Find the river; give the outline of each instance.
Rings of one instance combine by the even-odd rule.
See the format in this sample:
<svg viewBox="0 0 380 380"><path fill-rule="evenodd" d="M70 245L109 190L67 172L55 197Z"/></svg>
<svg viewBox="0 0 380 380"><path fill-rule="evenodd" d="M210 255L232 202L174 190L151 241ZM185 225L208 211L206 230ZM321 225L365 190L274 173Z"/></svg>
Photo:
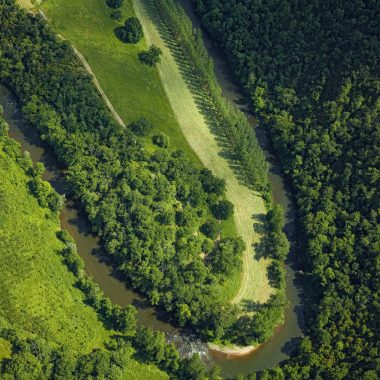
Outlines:
<svg viewBox="0 0 380 380"><path fill-rule="evenodd" d="M184 333L165 321L168 317L159 314L151 307L135 292L127 288L125 284L119 280L110 267L105 263L98 237L92 234L90 225L85 215L69 200L65 204L60 216L62 227L68 230L75 240L79 252L85 263L86 270L93 279L101 288L106 296L122 306L132 304L136 306L138 323L147 326L151 326L168 334L171 340L178 344L178 349L184 353L199 352L206 361L215 362L221 367L223 376L228 377L241 373L246 374L276 365L287 357L293 348L296 340L301 336L301 327L303 323L300 290L295 274L295 244L293 243L286 269L287 297L289 304L285 312L285 324L278 328L271 339L250 355L239 358L228 358L222 354L208 351L207 347L198 340ZM4 117L10 126L9 135L20 143L23 151L28 151L34 162L40 161L44 163L46 170L44 174L44 179L50 182L59 194L64 194L64 180L60 166L52 150L41 141L37 132L33 128L29 128L18 109L16 99L6 87L0 85L0 103L4 109ZM281 174L280 167L273 154L263 131L258 136L261 144L271 165L270 176L270 181L272 185L274 202L281 204L285 209L287 218L286 231L290 240L294 241L295 231L295 210L291 195L290 187ZM253 117L250 115L243 96L232 75L225 56L212 42L208 35L204 31L204 42L215 64L215 72L225 97L246 113L253 123ZM180 2L190 17L195 27L200 28L200 20L192 10L191 1L181 0Z"/></svg>

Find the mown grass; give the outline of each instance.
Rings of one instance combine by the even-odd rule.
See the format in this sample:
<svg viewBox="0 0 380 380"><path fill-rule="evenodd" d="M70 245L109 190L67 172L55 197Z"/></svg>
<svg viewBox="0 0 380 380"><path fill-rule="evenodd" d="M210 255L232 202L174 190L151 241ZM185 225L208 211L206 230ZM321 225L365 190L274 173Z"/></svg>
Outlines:
<svg viewBox="0 0 380 380"><path fill-rule="evenodd" d="M254 246L259 243L260 235L253 230L254 215L261 215L266 213L264 201L262 197L253 193L249 188L239 182L228 162L220 153L222 149L218 144L217 140L211 131L205 119L204 110L201 110L197 104L195 96L186 84L184 68L177 64L176 57L181 51L172 40L157 12L151 0L135 0L134 4L136 13L143 24L145 35L149 43L153 43L163 51L162 59L158 68L163 85L178 121L187 140L200 159L204 166L210 168L218 176L226 180L227 188L227 198L234 203L235 209L234 215L236 230L246 243L247 248L243 256L243 262L241 276L232 276L226 283L222 293L235 303L239 303L245 299L260 303L265 302L273 291L268 282L267 275L268 260L256 256ZM182 65L187 57L181 57Z"/></svg>
<svg viewBox="0 0 380 380"><path fill-rule="evenodd" d="M60 254L64 244L55 235L60 229L58 217L47 209L40 207L35 197L29 192L28 184L29 178L13 158L5 154L0 143L0 216L0 320L2 325L16 329L23 336L38 336L55 345L62 345L79 354L89 353L94 348L103 346L113 332L105 329L96 312L84 303L84 295L75 285L75 278L63 263ZM156 379L166 378L166 375L153 366L143 365L131 360L125 378L141 378L142 372L146 378ZM8 342L0 339L0 359L10 356L10 348Z"/></svg>

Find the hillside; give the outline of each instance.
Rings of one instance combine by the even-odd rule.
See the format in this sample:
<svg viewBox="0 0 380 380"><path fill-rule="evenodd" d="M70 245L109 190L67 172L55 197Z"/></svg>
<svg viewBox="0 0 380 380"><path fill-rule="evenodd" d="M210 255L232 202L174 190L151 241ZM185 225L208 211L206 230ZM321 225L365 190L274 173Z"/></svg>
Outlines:
<svg viewBox="0 0 380 380"><path fill-rule="evenodd" d="M64 263L62 253L66 244L56 236L60 233L58 214L49 208L40 206L40 200L33 193L32 188L33 178L30 174L32 170L32 164L28 156L22 156L19 145L5 136L6 126L1 118L0 123L0 176L2 180L0 184L0 326L0 362L1 373L15 376L15 378L36 378L42 373L46 376L59 373L58 367L52 364L54 355L58 353L75 367L75 361L81 357L89 362L88 369L96 370L91 368L91 355L97 352L103 353L105 362L111 353L105 347L112 342L111 337L115 332L104 327L99 315L87 302L83 293L76 285L77 279ZM131 358L134 349L126 346L124 366L112 368L115 378L154 379L163 379L168 377L152 365L144 365ZM44 359L33 351L33 345L44 352ZM44 181L45 191L52 191ZM70 373L66 372L65 378L71 378ZM84 373L77 364L79 373ZM111 371L111 365L104 371ZM24 361L30 361L27 366ZM69 364L66 369L70 370Z"/></svg>

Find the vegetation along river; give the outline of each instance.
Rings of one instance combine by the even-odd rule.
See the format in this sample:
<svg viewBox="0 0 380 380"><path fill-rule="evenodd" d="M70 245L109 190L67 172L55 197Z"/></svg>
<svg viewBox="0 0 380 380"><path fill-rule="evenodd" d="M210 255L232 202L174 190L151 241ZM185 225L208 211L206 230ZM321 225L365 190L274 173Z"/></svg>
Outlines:
<svg viewBox="0 0 380 380"><path fill-rule="evenodd" d="M206 346L196 339L187 336L170 324L162 320L168 319L159 315L136 293L126 287L124 283L118 280L117 276L103 260L99 239L91 233L91 228L85 216L69 200L65 204L60 217L63 228L67 229L76 241L79 253L85 262L86 270L99 285L103 291L112 301L121 305L132 303L137 307L138 312L137 317L140 324L153 327L169 334L172 340L176 342L180 351L187 352L200 352L203 357L215 361L222 369L223 375L228 377L241 373L247 374L254 371L274 366L287 357L292 349L297 338L301 335L302 317L302 309L300 293L300 287L295 276L295 248L294 244L286 267L287 293L289 304L285 313L285 324L277 330L271 339L254 352L249 355L237 358L230 358L223 354L208 351ZM9 135L21 144L22 150L30 153L33 160L43 162L46 168L44 178L50 182L59 193L64 194L64 183L61 170L53 152L41 142L36 131L28 127L17 108L16 100L9 90L0 85L0 103L4 108L4 116L10 127ZM286 231L290 240L294 239L295 231L294 222L295 212L289 186L281 175L279 166L269 148L264 134L260 133L259 137L262 145L271 164L270 179L272 185L274 202L282 204L286 211L287 220ZM224 95L228 99L241 109L247 113L248 117L252 118L246 108L241 91L235 83L228 67L226 58L220 50L215 46L204 31L204 42L215 63L215 71ZM196 28L200 28L200 21L193 11L191 1L180 1Z"/></svg>

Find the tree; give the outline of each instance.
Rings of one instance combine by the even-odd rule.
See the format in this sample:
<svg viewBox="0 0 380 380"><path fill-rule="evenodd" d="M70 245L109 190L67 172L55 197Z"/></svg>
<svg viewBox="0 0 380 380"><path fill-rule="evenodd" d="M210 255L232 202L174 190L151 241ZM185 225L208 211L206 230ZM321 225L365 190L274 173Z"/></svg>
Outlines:
<svg viewBox="0 0 380 380"><path fill-rule="evenodd" d="M116 9L121 7L124 1L125 0L106 0L107 5L111 8Z"/></svg>
<svg viewBox="0 0 380 380"><path fill-rule="evenodd" d="M211 239L215 239L217 236L220 230L220 227L218 223L213 220L207 220L200 228L200 230L203 234Z"/></svg>
<svg viewBox="0 0 380 380"><path fill-rule="evenodd" d="M167 148L169 145L169 138L165 133L161 132L157 133L159 134L154 135L152 139L154 144L158 146L163 148Z"/></svg>
<svg viewBox="0 0 380 380"><path fill-rule="evenodd" d="M211 210L216 219L226 220L233 214L234 208L233 204L229 201L227 200L223 200L217 203L216 203L212 206Z"/></svg>
<svg viewBox="0 0 380 380"><path fill-rule="evenodd" d="M143 51L138 54L139 60L143 63L150 66L153 66L160 62L160 56L162 53L161 49L155 46L156 45L151 45L147 51Z"/></svg>
<svg viewBox="0 0 380 380"><path fill-rule="evenodd" d="M150 122L150 121L143 117L130 124L129 127L133 132L135 134L139 136L146 136L152 131L153 127L153 126Z"/></svg>
<svg viewBox="0 0 380 380"><path fill-rule="evenodd" d="M116 29L116 33L119 39L126 43L136 44L137 43L142 39L143 35L143 30L140 21L135 17L129 17L125 22L124 26Z"/></svg>
<svg viewBox="0 0 380 380"><path fill-rule="evenodd" d="M222 179L218 178L214 176L211 170L204 168L206 169L202 169L199 176L203 187L206 192L209 193L214 193L219 196L222 195L225 190L225 181Z"/></svg>

